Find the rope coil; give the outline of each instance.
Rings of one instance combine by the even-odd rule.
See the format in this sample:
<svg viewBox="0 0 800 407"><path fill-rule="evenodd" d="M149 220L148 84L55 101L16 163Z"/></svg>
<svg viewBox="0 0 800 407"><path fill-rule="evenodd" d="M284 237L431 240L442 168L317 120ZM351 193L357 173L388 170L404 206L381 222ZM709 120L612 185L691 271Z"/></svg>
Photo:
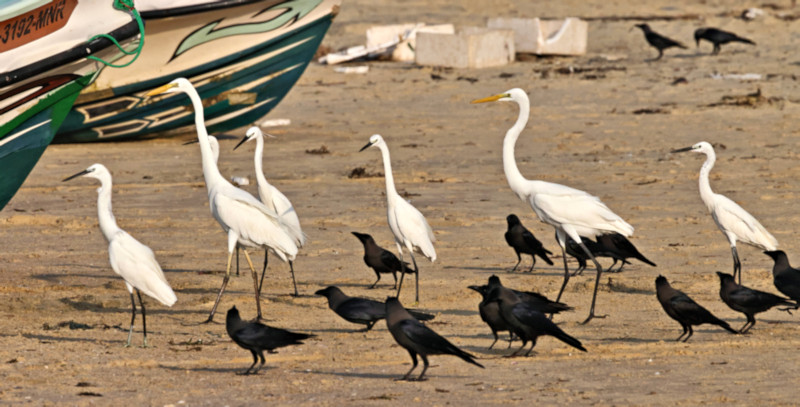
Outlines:
<svg viewBox="0 0 800 407"><path fill-rule="evenodd" d="M140 33L140 40L136 49L132 51L125 50L114 37L106 34L100 34L92 36L89 41L92 41L99 38L105 38L111 41L117 48L121 52L126 55L135 55L131 60L124 64L113 64L93 55L87 56L87 59L95 60L113 68L121 68L126 67L133 63L139 56L144 44L145 36L144 23L139 13L135 8L132 0L114 0L114 8L121 10L127 10L132 14L138 25Z"/></svg>

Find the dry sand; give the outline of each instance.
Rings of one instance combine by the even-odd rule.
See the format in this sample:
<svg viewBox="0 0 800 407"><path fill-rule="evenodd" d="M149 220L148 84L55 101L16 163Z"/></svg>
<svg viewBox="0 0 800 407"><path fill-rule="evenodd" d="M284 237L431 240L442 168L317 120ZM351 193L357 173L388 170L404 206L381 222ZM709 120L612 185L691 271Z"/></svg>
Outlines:
<svg viewBox="0 0 800 407"><path fill-rule="evenodd" d="M586 1L553 2L485 1L466 7L455 2L346 0L324 44L332 48L363 43L363 31L372 24L418 21L479 25L490 15L591 17L589 53L577 58L528 58L503 68L478 70L441 70L387 62L373 62L367 75L343 75L314 63L270 117L292 119L292 126L273 130L264 159L267 177L293 201L310 241L295 261L302 296L293 299L287 265L272 261L262 303L271 325L317 334L317 338L267 357L267 366L258 376L237 376L251 361L249 354L229 340L222 324L200 325L213 303L225 266L225 237L209 214L197 147L181 145L194 135L138 142L52 146L0 217L0 297L3 303L0 324L0 403L47 405L403 405L596 404L602 405L797 404L798 318L775 310L762 314L749 335L733 336L715 327L701 326L689 343L675 343L681 327L664 314L654 295L654 279L659 273L737 328L746 320L720 302L715 271L732 269L729 248L698 197L696 178L703 156L669 154L669 150L706 140L717 145L718 162L712 173L712 188L736 200L763 222L798 265L798 168L797 93L796 20L776 17L800 11L766 9L768 16L750 23L734 18L741 10L740 2L652 2L649 9L637 9L628 2ZM555 317L563 329L581 340L590 352L583 354L544 336L530 358L503 358L504 348L486 351L492 336L477 314L478 296L465 288L497 273L507 285L555 295L561 282L560 256L552 268L540 262L533 274L506 273L516 259L503 240L506 214L515 213L551 250L557 251L552 228L537 221L531 209L510 192L501 167L502 136L518 114L513 104L470 105L468 101L512 88L524 87L532 97L532 119L516 146L519 165L525 177L562 183L591 192L637 228L633 241L658 267L634 263L621 274L603 275L597 311L610 316L579 326L587 314L594 277L590 271L572 280L563 299L577 310ZM377 150L358 151L372 133L383 133L391 149L397 185L425 215L436 233L439 259L434 265L421 258L421 308L438 314L429 326L480 358L486 369L479 369L452 357L433 357L426 382L393 382L410 367L408 354L394 343L383 322L367 334L335 316L313 291L334 283L350 294L383 299L392 292L386 277L377 289L367 290L374 277L361 260L362 248L350 231L370 232L383 247L394 248L386 222L383 177L348 179L347 174L358 166L371 173L384 171ZM109 268L106 245L96 223L96 181L83 178L63 184L59 181L95 162L105 163L114 174L114 210L120 226L153 248L180 300L170 309L147 299L151 348L123 348L129 319L129 299L123 283ZM717 58L708 56L709 44L694 50L691 33L702 25L718 26L754 39L759 46L728 45ZM651 21L653 28L693 46L688 50L669 50L662 62L645 61L655 55L639 31L629 31L637 16L668 17ZM772 292L771 260L754 247L740 246L745 284ZM241 128L222 141L221 171L226 175L252 176L252 146L230 152L244 132ZM216 319L235 304L247 319L255 315L249 276L233 278ZM759 73L765 79L752 82L711 79L712 74ZM745 105L724 105L725 96L744 96L760 89L763 98L744 98ZM325 156L306 153L323 145L331 152ZM401 299L412 303L413 289L407 289ZM142 343L139 320L134 343Z"/></svg>

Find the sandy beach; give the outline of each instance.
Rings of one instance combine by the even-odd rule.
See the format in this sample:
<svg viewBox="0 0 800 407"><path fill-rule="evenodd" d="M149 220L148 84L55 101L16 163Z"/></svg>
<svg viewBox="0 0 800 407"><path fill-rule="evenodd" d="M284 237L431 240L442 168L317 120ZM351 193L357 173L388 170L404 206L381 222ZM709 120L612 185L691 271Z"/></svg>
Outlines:
<svg viewBox="0 0 800 407"><path fill-rule="evenodd" d="M585 17L589 22L589 50L583 57L523 57L509 66L476 70L440 69L393 62L370 62L367 75L343 75L314 62L269 118L289 118L292 125L270 129L263 159L266 177L292 200L309 241L294 262L300 296L293 298L288 265L271 256L261 303L268 324L317 335L304 344L268 354L265 368L256 376L238 376L251 362L250 353L230 341L223 324L225 312L235 304L245 318L255 317L252 282L242 258L242 276L232 278L213 324L204 324L226 269L226 236L210 215L197 145L182 145L196 134L133 142L51 145L18 193L0 214L0 372L0 404L67 405L207 405L378 406L401 405L797 405L796 383L800 368L799 316L773 310L757 315L758 322L748 335L733 335L715 326L701 325L687 344L674 341L682 331L656 301L654 281L659 274L737 329L747 320L720 301L717 271L732 272L731 250L698 196L697 176L705 156L669 152L705 140L716 146L717 159L710 185L752 213L776 237L794 265L800 265L799 163L797 37L799 9L764 8L766 15L749 23L738 18L744 6L737 2L650 2L647 9L626 2L580 1L555 2L483 1L463 5L439 1L345 1L323 44L331 50L364 43L364 31L372 25L420 21L482 26L490 16ZM472 104L468 102L516 87L526 90L531 99L531 119L516 146L517 162L524 177L565 184L594 194L637 229L631 240L657 267L633 261L621 274L603 274L596 311L609 317L580 325L588 313L594 281L592 268L571 280L562 300L576 309L554 317L561 328L584 343L588 353L579 352L550 337L541 337L531 357L507 358L503 342L490 351L491 332L478 316L479 295L466 288L497 274L505 285L556 297L564 273L552 226L541 223L528 205L513 195L503 174L502 136L518 116L514 103ZM368 333L336 316L314 291L335 284L348 293L382 300L393 293L391 275L370 291L375 274L362 262L363 248L350 231L372 234L380 246L396 251L387 223L383 165L377 149L357 152L375 132L383 135L390 149L396 186L426 217L435 233L438 260L432 264L419 255L421 308L437 317L427 325L479 359L483 370L450 356L432 356L427 382L394 381L411 367L409 355L394 342L383 321ZM60 181L94 163L104 163L114 175L113 208L119 225L154 251L179 301L169 309L146 297L149 348L124 347L131 311L125 284L110 268L106 243L97 225L95 179ZM539 261L533 273L508 272L517 259L502 237L512 212L553 252L554 267ZM250 177L249 192L256 194L252 142L232 152L245 128L220 135L222 175ZM771 259L755 247L739 245L744 285L774 293ZM759 45L729 44L715 57L708 42L696 48L691 34L702 25L718 27L751 38ZM669 49L661 61L633 25L646 20L656 31L684 42L690 49ZM409 306L413 301L413 279L407 281L400 299ZM761 80L725 79L725 75L759 73ZM141 320L137 318L133 344L141 345ZM348 177L360 167L367 176ZM250 253L259 266L263 253Z"/></svg>

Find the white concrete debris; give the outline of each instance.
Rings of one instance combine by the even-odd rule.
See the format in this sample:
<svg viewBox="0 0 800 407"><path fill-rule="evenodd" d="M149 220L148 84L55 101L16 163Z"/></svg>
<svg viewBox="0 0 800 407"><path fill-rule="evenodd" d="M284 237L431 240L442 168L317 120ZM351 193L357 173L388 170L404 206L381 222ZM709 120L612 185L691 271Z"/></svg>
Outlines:
<svg viewBox="0 0 800 407"><path fill-rule="evenodd" d="M514 33L510 30L497 30L478 27L467 27L453 34L428 33L420 32L417 36L416 63L420 65L439 66L457 68L480 68L506 65L515 60Z"/></svg>
<svg viewBox="0 0 800 407"><path fill-rule="evenodd" d="M490 18L487 23L487 27L495 29L509 29L515 31L515 46L516 52L532 53L539 55L581 55L586 54L588 33L588 23L578 18L567 18L563 20L542 20L538 18Z"/></svg>

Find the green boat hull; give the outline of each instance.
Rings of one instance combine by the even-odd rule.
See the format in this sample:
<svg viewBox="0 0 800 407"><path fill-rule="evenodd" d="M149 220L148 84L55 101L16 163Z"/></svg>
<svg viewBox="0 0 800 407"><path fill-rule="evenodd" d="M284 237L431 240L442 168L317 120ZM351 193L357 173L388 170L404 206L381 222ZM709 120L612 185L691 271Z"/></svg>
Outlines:
<svg viewBox="0 0 800 407"><path fill-rule="evenodd" d="M2 210L16 193L36 164L46 148L51 142L59 127L64 121L80 92L91 80L93 73L68 83L53 91L35 105L12 121L0 128L0 200L0 210Z"/></svg>

